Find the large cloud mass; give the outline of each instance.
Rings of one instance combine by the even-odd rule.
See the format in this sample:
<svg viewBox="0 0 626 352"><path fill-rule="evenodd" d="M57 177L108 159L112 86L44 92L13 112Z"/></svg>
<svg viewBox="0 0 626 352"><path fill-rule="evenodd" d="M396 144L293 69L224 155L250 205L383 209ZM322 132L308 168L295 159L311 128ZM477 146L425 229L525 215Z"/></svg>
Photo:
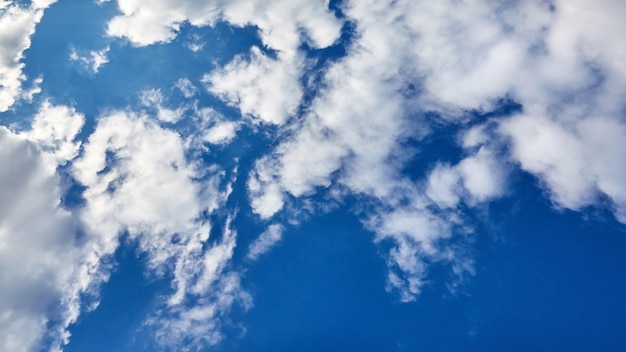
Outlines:
<svg viewBox="0 0 626 352"><path fill-rule="evenodd" d="M58 330L53 333L54 345L63 342L66 337L65 328L77 318L79 308L79 296L86 288L80 275L83 259L83 248L77 240L78 232L77 222L70 212L61 207L61 180L56 173L57 165L63 164L73 157L72 151L79 147L72 141L83 123L83 116L66 107L50 105L46 103L41 108L34 121L32 130L22 133L16 133L0 126L0 159L3 166L0 172L0 313L0 349L8 351L33 351L46 335L46 326Z"/></svg>

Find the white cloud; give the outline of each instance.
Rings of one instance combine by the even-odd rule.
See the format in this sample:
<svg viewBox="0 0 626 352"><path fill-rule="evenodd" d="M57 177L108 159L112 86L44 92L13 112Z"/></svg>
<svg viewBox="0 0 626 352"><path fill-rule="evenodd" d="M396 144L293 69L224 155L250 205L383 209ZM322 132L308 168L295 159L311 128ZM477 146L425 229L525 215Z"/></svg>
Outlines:
<svg viewBox="0 0 626 352"><path fill-rule="evenodd" d="M522 114L505 121L501 126L503 133L510 136L512 141L512 156L519 161L522 168L536 175L545 185L550 192L553 200L557 205L575 210L597 203L600 195L606 196L611 200L618 220L626 223L626 176L623 171L626 166L626 143L626 127L623 123L607 117L588 117L569 125L556 122L544 115L530 115Z"/></svg>
<svg viewBox="0 0 626 352"><path fill-rule="evenodd" d="M166 99L162 94L160 89L146 89L140 93L140 103L144 106L155 110L157 119L163 122L170 123L175 123L181 119L185 110L187 110L187 106L181 106L175 109L172 109L165 106Z"/></svg>
<svg viewBox="0 0 626 352"><path fill-rule="evenodd" d="M426 195L437 205L442 208L453 208L457 206L461 198L462 189L461 188L461 177L457 169L444 164L438 164L431 172L428 177L427 182Z"/></svg>
<svg viewBox="0 0 626 352"><path fill-rule="evenodd" d="M229 220L221 240L203 253L197 250L193 254L188 252L184 261L178 261L175 271L177 275L178 285L182 281L187 288L186 294L176 294L171 297L165 308L149 318L146 322L147 325L156 327L156 339L163 346L177 350L186 351L196 350L202 346L218 344L223 338L221 327L221 321L236 302L245 309L249 309L252 304L251 296L241 288L239 275L235 272L228 270L227 266L232 257L235 244L236 234L230 227ZM187 296L196 298L190 306L185 300ZM182 341L188 342L181 346Z"/></svg>
<svg viewBox="0 0 626 352"><path fill-rule="evenodd" d="M41 148L54 158L54 165L61 165L77 156L81 143L74 140L83 127L85 120L82 114L77 113L75 109L65 106L55 106L45 101L34 118L31 131L25 133L29 138L37 142Z"/></svg>
<svg viewBox="0 0 626 352"><path fill-rule="evenodd" d="M207 85L208 90L219 97L230 105L238 108L243 115L251 115L265 122L280 124L295 114L302 96L302 88L299 81L301 72L304 66L302 57L298 54L278 52L277 59L270 58L257 47L253 47L250 51L249 60L240 55L223 68L214 71L204 76L203 80Z"/></svg>
<svg viewBox="0 0 626 352"><path fill-rule="evenodd" d="M464 159L459 163L458 168L462 177L464 187L467 191L470 199L470 203L480 202L484 202L500 196L504 193L506 174L506 166L500 161L498 161L492 151L485 147L481 147L476 154Z"/></svg>
<svg viewBox="0 0 626 352"><path fill-rule="evenodd" d="M471 206L499 197L504 193L506 184L507 166L503 161L498 161L491 150L484 146L478 149L476 153L468 156L460 161L457 165L439 164L431 171L427 178L426 195L441 208L455 208L461 200Z"/></svg>
<svg viewBox="0 0 626 352"><path fill-rule="evenodd" d="M191 98L197 93L197 89L190 80L185 78L181 78L175 83L174 87L180 90L183 94L185 98Z"/></svg>
<svg viewBox="0 0 626 352"><path fill-rule="evenodd" d="M75 156L78 145L71 142L83 126L83 117L70 108L62 106L53 106L46 102L41 107L34 120L30 131L18 134L0 126L0 162L4 166L0 171L0 290L0 349L4 351L33 351L41 348L41 340L46 337L51 339L50 349L56 351L60 345L67 342L68 333L66 329L77 317L80 310L80 296L89 290L89 285L81 276L85 260L84 248L78 240L78 226L74 215L61 207L61 177L56 173L58 164L62 164Z"/></svg>
<svg viewBox="0 0 626 352"><path fill-rule="evenodd" d="M232 122L222 122L207 130L204 136L204 140L210 143L215 144L222 144L230 142L235 136L238 128L239 124Z"/></svg>
<svg viewBox="0 0 626 352"><path fill-rule="evenodd" d="M108 23L108 35L128 38L133 44L141 46L162 42L167 42L176 37L181 23L187 22L194 26L202 26L211 25L221 20L240 27L250 25L258 28L264 44L274 49L284 51L295 51L302 41L308 41L313 47L322 48L331 45L338 39L342 23L328 11L328 2L324 0L283 0L269 1L257 0L253 1L243 0L225 2L214 0L208 1L186 0L182 1L162 0L155 1L139 0L117 0L121 14L115 17Z"/></svg>
<svg viewBox="0 0 626 352"><path fill-rule="evenodd" d="M191 130L185 133L185 144L188 149L197 152L201 150L205 151L209 151L210 147L206 144L218 145L222 146L231 142L236 136L241 127L242 121L234 121L226 119L223 115L210 108L198 108L196 103L191 108L193 113L190 122Z"/></svg>
<svg viewBox="0 0 626 352"><path fill-rule="evenodd" d="M256 260L260 256L265 253L269 251L282 239L283 229L282 225L278 224L272 224L251 244L250 244L247 256L249 259Z"/></svg>
<svg viewBox="0 0 626 352"><path fill-rule="evenodd" d="M94 73L98 73L100 67L109 62L108 57L108 53L111 47L107 46L107 47L98 51L91 50L85 55L80 55L76 50L76 48L72 48L70 54L70 59L81 63L88 69Z"/></svg>
<svg viewBox="0 0 626 352"><path fill-rule="evenodd" d="M30 7L25 7L14 2L10 2L6 1L0 2L0 112L8 110L14 103L22 93L22 82L27 79L23 73L24 63L21 62L24 51L30 47L30 38L35 31L35 27L41 19L45 8L56 1L50 0L43 0L39 1L34 1Z"/></svg>
<svg viewBox="0 0 626 352"><path fill-rule="evenodd" d="M42 154L36 144L16 135L4 128L0 128L0 158L4 166L0 172L0 183L2 198L0 211L0 349L8 351L32 351L38 346L38 342L45 334L46 324L50 319L47 311L61 300L66 282L71 280L73 268L71 264L76 262L76 250L74 246L75 226L71 214L59 207L60 193L58 177L45 166Z"/></svg>

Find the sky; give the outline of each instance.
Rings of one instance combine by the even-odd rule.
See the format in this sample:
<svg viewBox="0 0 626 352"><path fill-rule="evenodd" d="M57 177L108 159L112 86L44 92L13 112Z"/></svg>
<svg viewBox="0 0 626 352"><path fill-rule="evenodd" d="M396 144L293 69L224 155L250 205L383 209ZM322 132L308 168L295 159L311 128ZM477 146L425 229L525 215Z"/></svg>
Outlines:
<svg viewBox="0 0 626 352"><path fill-rule="evenodd" d="M623 351L626 347L626 42L626 2L617 0L440 0L0 0L0 352L242 351Z"/></svg>

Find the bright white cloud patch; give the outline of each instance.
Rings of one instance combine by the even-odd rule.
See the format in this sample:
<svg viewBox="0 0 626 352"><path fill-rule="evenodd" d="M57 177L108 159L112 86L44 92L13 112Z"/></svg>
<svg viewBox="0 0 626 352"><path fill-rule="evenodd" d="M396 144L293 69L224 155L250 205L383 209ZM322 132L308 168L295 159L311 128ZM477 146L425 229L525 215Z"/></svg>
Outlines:
<svg viewBox="0 0 626 352"><path fill-rule="evenodd" d="M251 115L269 123L279 124L285 122L289 117L294 115L302 97L302 88L299 81L303 68L303 59L298 54L288 53L279 53L277 59L270 58L257 47L253 47L250 51L250 56L248 60L240 56L223 68L205 76L203 80L208 86L208 90L218 96L229 104L237 107L243 115Z"/></svg>
<svg viewBox="0 0 626 352"><path fill-rule="evenodd" d="M595 204L600 196L606 196L611 200L618 220L626 223L626 176L623 171L626 166L626 143L626 126L621 122L610 118L594 117L585 118L568 125L556 122L544 116L518 115L503 123L501 130L512 138L512 151L514 158L520 162L522 168L538 176L551 193L553 199L557 205L578 211L582 207Z"/></svg>
<svg viewBox="0 0 626 352"><path fill-rule="evenodd" d="M24 51L30 47L30 38L35 31L35 27L41 19L45 8L55 1L46 0L44 1L35 1L29 8L11 1L0 1L0 112L7 111L22 94L22 83L26 78L23 72L24 65L22 61Z"/></svg>
<svg viewBox="0 0 626 352"><path fill-rule="evenodd" d="M227 2L186 0L182 1L161 0L157 1L137 0L117 0L121 14L113 18L108 25L108 34L112 36L126 37L134 44L140 46L169 41L176 37L182 23L187 21L194 26L204 26L213 24L220 19L236 26L258 26L263 43L273 49L284 51L295 51L302 41L307 41L314 47L323 48L333 44L338 38L342 23L328 9L328 3L324 0L307 1L303 0L293 1L278 0L274 1L256 1L240 0Z"/></svg>
<svg viewBox="0 0 626 352"><path fill-rule="evenodd" d="M46 101L42 106L32 122L32 130L26 134L29 138L37 142L41 148L54 158L54 165L61 165L77 156L81 142L73 141L84 125L84 116L78 113L72 108L64 106L55 106Z"/></svg>
<svg viewBox="0 0 626 352"><path fill-rule="evenodd" d="M60 177L56 174L57 165L63 164L75 156L78 145L71 142L83 126L83 117L70 108L44 103L35 117L31 131L17 134L1 126L0 128L0 190L0 349L8 351L32 351L37 349L42 338L49 336L52 340L52 350L67 342L68 333L64 330L78 317L80 306L80 295L88 289L80 274L84 256L84 249L77 240L78 232L77 222L72 214L61 207L61 196Z"/></svg>

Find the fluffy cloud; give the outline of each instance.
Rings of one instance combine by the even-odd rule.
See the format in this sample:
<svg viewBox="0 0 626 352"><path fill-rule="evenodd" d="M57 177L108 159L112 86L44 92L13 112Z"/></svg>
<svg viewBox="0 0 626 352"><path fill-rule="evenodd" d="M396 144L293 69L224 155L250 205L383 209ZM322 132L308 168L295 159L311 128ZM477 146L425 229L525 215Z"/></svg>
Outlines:
<svg viewBox="0 0 626 352"><path fill-rule="evenodd" d="M7 111L23 93L28 94L22 91L22 83L26 78L22 71L24 66L22 60L24 51L30 47L30 38L35 31L35 27L40 21L46 7L56 1L44 0L42 1L35 1L28 7L19 4L13 1L0 1L0 112Z"/></svg>
<svg viewBox="0 0 626 352"><path fill-rule="evenodd" d="M66 341L68 335L65 329L77 318L80 308L80 294L87 292L87 285L81 276L82 264L84 260L84 249L78 240L78 226L74 215L61 207L61 179L57 172L57 165L65 163L76 155L78 145L73 140L82 127L84 119L71 108L44 103L35 117L31 131L17 133L0 126L0 157L3 167L0 171L0 194L2 199L0 209L0 349L8 351L31 351L39 349L42 338L47 337L51 340L53 350Z"/></svg>
<svg viewBox="0 0 626 352"><path fill-rule="evenodd" d="M44 150L46 154L54 158L50 161L54 166L64 164L78 155L79 150L81 143L74 140L84 125L84 117L73 108L65 106L54 106L47 101L44 102L35 116L32 123L32 129L25 134L31 139L37 142L40 148Z"/></svg>
<svg viewBox="0 0 626 352"><path fill-rule="evenodd" d="M206 1L190 0L181 1L161 0L157 1L137 0L117 0L121 14L112 19L108 25L108 34L112 36L126 37L134 44L140 46L169 41L175 38L181 24L187 22L194 26L204 26L213 24L220 19L236 26L256 26L265 45L280 51L293 51L298 48L302 41L306 41L313 47L321 48L329 46L338 39L341 23L328 9L328 0L303 1L278 0L274 1L251 1L241 0L228 2L217 0Z"/></svg>
<svg viewBox="0 0 626 352"><path fill-rule="evenodd" d="M453 208L457 206L462 198L469 205L487 201L502 195L505 189L506 171L506 165L495 157L492 151L486 147L482 147L473 155L469 156L454 166L443 164L437 165L427 178L426 195L441 208Z"/></svg>
<svg viewBox="0 0 626 352"><path fill-rule="evenodd" d="M597 203L603 195L610 200L618 220L626 223L626 177L623 171L626 166L626 154L624 150L626 138L626 127L623 122L607 117L590 117L565 125L542 115L522 115L511 118L502 124L502 132L510 136L512 141L512 156L519 161L522 168L536 175L544 183L556 204L574 210Z"/></svg>

